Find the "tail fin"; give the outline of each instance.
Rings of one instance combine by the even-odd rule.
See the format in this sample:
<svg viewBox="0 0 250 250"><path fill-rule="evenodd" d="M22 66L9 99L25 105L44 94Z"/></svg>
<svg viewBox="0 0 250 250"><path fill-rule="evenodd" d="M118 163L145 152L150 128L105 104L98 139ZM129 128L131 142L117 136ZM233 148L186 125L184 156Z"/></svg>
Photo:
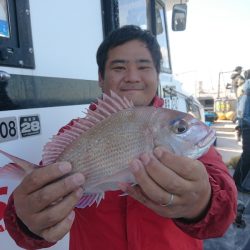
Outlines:
<svg viewBox="0 0 250 250"><path fill-rule="evenodd" d="M10 163L2 167L0 167L0 179L4 179L8 178L9 179L18 180L20 181L25 177L26 173L24 170L17 165L12 163Z"/></svg>
<svg viewBox="0 0 250 250"><path fill-rule="evenodd" d="M25 174L26 175L34 170L34 168L38 167L37 165L22 159L12 155L4 151L0 150L0 153L7 157L8 158L16 164L15 166L16 170L18 167L20 171L21 169ZM5 170L6 172L8 168L6 167L12 164L9 164L4 167L4 168L0 169L0 171L1 173L5 167Z"/></svg>

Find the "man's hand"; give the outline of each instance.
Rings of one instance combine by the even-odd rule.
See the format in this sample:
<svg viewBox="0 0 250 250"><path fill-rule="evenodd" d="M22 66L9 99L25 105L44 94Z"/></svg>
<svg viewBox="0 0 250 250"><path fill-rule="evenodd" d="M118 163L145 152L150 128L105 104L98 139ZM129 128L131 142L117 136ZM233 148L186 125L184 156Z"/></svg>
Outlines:
<svg viewBox="0 0 250 250"><path fill-rule="evenodd" d="M138 185L132 187L129 185L121 184L121 188L131 196L160 215L169 218L183 218L192 220L200 217L204 212L209 204L211 193L211 187L209 181L208 175L204 166L200 161L181 156L177 156L169 152L163 147L157 147L152 154L142 154L138 159L134 159L130 164L130 168L135 177Z"/></svg>
<svg viewBox="0 0 250 250"><path fill-rule="evenodd" d="M17 215L22 222L28 227L30 231L50 242L56 242L65 236L69 231L73 223L75 215L73 209L83 194L83 189L80 187L84 184L85 180L83 175L79 173L69 175L72 166L66 162L61 162L37 169L27 176L24 179L14 192L14 202Z"/></svg>

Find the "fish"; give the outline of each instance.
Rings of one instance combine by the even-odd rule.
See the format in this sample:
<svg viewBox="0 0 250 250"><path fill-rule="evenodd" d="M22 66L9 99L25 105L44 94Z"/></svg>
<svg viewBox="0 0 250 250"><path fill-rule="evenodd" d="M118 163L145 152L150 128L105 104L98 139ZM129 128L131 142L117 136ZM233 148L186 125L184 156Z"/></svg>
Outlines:
<svg viewBox="0 0 250 250"><path fill-rule="evenodd" d="M206 153L215 140L215 131L199 120L187 113L160 107L144 106L135 107L132 102L125 97L121 97L111 91L109 95L103 94L102 98L97 99L95 106L97 110L86 109L84 117L73 120L73 124L67 126L64 132L53 136L43 149L42 164L44 166L57 162L64 161L70 162L72 166L72 173L81 172L84 174L86 181L83 186L84 192L83 196L77 205L81 209L96 203L98 205L105 196L105 192L120 189L118 183L127 183L136 184L135 178L129 169L129 164L134 158L138 157L143 153L152 153L154 148L158 146L164 146L170 151L178 155L196 159ZM39 166L0 150L0 152L13 161L15 164L10 163L0 169L0 178L7 175L12 178L22 179L35 168Z"/></svg>

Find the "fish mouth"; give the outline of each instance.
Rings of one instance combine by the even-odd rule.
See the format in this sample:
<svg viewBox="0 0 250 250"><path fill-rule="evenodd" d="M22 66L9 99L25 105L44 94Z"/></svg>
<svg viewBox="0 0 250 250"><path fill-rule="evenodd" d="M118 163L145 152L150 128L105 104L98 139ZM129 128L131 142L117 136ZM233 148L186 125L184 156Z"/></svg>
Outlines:
<svg viewBox="0 0 250 250"><path fill-rule="evenodd" d="M199 148L201 148L212 145L214 141L216 138L216 134L215 130L210 128L207 135L196 144Z"/></svg>

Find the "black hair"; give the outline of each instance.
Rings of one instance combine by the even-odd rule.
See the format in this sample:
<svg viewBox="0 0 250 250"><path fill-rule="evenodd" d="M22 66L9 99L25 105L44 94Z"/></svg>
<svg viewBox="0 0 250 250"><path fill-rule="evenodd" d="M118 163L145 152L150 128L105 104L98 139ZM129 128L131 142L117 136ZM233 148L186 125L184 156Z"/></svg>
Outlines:
<svg viewBox="0 0 250 250"><path fill-rule="evenodd" d="M242 67L240 66L238 66L233 70L237 72L241 72L242 71Z"/></svg>
<svg viewBox="0 0 250 250"><path fill-rule="evenodd" d="M155 37L150 31L141 29L140 27L133 25L126 25L112 31L103 41L100 45L97 51L96 58L98 66L98 70L102 77L104 77L105 67L108 55L109 50L125 43L132 40L138 40L144 43L148 49L152 57L154 65L158 74L160 73L161 66L162 56L159 45Z"/></svg>

